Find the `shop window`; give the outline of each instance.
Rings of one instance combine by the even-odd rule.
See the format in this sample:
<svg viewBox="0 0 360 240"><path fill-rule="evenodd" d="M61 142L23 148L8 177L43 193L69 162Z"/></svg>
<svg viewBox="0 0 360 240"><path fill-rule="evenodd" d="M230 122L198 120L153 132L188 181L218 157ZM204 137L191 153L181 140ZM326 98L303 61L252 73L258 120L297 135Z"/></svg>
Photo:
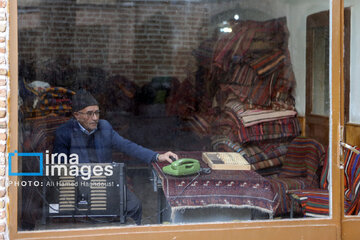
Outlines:
<svg viewBox="0 0 360 240"><path fill-rule="evenodd" d="M300 138L302 131L299 118L304 117L307 91L302 89L307 69L300 63L305 62L306 40L305 18L313 13L309 4L320 11L328 10L329 1L317 1L303 5L281 0L264 3L252 3L248 1L168 1L45 1L32 4L18 0L19 69L19 153L41 153L44 158L44 176L19 176L20 180L26 182L39 182L39 186L23 186L18 188L19 230L35 230L105 226L124 226L138 223L130 211L124 223L119 209L107 211L122 201L121 194L111 196L110 191L124 191L122 187L114 189L108 187L115 181L113 175L121 171L103 171L104 176L96 176L94 168L86 168L93 158L106 165L114 162L125 163L127 188L135 193L142 203L142 224L217 222L225 222L242 220L285 219L304 216L301 207L287 191L318 186L327 147L312 138ZM181 158L192 158L200 161L201 172L196 171L185 177L172 176L163 172L164 163L150 163L136 159L137 154L126 155L128 148L116 145L111 157L104 159L102 153L110 150L109 137L98 138L96 134L103 130L101 124L95 132L95 141L81 133L68 133L66 128L58 128L74 116L74 110L77 116L106 119L115 131L123 137L159 153L173 151ZM52 166L51 157L58 160L61 153L54 150L60 143L70 149L60 162L79 170L60 180L49 170ZM81 108L75 107L73 97L78 95L79 90L85 90L97 100L100 110L82 111L85 105ZM212 167L204 161L204 152L222 152L214 157L226 157L221 160L210 158L215 166L237 153L235 160L242 159L247 163L240 166L243 170L233 170L227 163ZM40 169L38 157L20 156L18 172L33 173ZM322 113L328 114L326 87L322 93L314 93ZM324 50L319 58L327 60L328 56L327 30L321 31L324 40L314 42ZM304 144L309 147L308 161L304 161L304 154L295 152ZM95 179L106 184L102 187L87 187ZM323 80L324 87L329 78L325 73ZM78 130L78 122L70 120ZM197 164L185 162L192 168ZM89 156L79 160L75 156Z"/></svg>

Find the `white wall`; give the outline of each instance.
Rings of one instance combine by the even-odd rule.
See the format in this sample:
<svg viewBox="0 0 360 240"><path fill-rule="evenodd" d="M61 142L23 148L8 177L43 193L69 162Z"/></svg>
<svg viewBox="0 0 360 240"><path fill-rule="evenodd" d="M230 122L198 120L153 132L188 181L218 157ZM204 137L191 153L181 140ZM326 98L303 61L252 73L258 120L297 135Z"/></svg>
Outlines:
<svg viewBox="0 0 360 240"><path fill-rule="evenodd" d="M305 115L306 98L306 88L305 90L306 81L306 19L308 15L322 11L329 10L330 1L326 0L304 0L300 1L292 0L283 0L285 4L289 5L287 14L288 26L290 32L289 49L291 54L293 67L297 82L296 93L296 108L301 116ZM345 7L351 7L351 27L350 50L350 122L355 123L360 123L360 112L359 108L360 98L360 47L358 47L360 44L360 0L345 0Z"/></svg>
<svg viewBox="0 0 360 240"><path fill-rule="evenodd" d="M285 3L289 4L289 10L287 14L289 33L290 31L289 47L293 68L297 83L296 90L295 101L296 99L296 108L300 116L305 116L306 98L306 17L314 13L329 10L329 0L306 0L298 1L284 0Z"/></svg>

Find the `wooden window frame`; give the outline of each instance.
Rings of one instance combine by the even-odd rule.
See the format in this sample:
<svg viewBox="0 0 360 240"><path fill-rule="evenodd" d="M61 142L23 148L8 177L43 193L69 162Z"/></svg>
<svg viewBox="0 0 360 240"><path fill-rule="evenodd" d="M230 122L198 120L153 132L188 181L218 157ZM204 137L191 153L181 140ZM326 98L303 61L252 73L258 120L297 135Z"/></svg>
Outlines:
<svg viewBox="0 0 360 240"><path fill-rule="evenodd" d="M286 239L290 237L294 239L341 239L341 220L343 215L340 202L341 196L339 161L340 157L339 132L340 118L340 86L342 67L341 63L343 23L342 17L343 5L343 0L331 0L332 17L331 26L332 30L331 55L331 70L332 112L330 121L332 126L330 135L333 140L330 149L330 155L333 163L331 168L332 182L332 208L331 217L326 219L299 219L289 220L251 221L213 224L144 226L82 229L38 231L18 231L17 218L18 213L17 204L18 200L16 188L9 188L8 225L10 239L47 239L58 238L63 239L67 238L76 239L110 239L204 239L237 239L240 235L242 239ZM17 0L8 0L10 29L9 53L10 75L9 124L10 129L9 146L8 151L12 152L17 149L18 135L18 104L18 72L17 16ZM9 180L17 180L12 175Z"/></svg>

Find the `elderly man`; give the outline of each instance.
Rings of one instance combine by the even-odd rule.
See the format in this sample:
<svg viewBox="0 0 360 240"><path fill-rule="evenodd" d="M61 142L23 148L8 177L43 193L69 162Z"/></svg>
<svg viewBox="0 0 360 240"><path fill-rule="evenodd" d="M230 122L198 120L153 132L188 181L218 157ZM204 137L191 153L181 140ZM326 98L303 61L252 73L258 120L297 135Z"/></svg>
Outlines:
<svg viewBox="0 0 360 240"><path fill-rule="evenodd" d="M136 158L144 162L149 163L153 161L165 161L172 162L171 158L178 159L177 155L171 152L160 154L136 144L122 137L114 130L109 122L99 118L100 114L99 105L95 98L88 92L84 90L80 90L77 94L73 96L72 102L73 118L62 125L56 130L54 153L64 153L69 155L74 153L78 155L80 163L112 163L112 151L117 150ZM142 210L141 203L134 193L127 189L127 215L134 220L136 224L141 225L141 220Z"/></svg>

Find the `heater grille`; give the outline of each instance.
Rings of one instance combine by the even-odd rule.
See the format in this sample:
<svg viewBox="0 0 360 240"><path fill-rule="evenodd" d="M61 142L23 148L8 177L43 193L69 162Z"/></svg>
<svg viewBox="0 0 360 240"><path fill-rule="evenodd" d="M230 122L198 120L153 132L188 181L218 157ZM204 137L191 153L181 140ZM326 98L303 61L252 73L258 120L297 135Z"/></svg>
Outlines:
<svg viewBox="0 0 360 240"><path fill-rule="evenodd" d="M106 181L106 177L102 176L98 176L91 179L90 184L90 201L91 205L90 209L96 211L102 210L106 210L107 208L107 190L106 186L107 182Z"/></svg>
<svg viewBox="0 0 360 240"><path fill-rule="evenodd" d="M59 208L60 212L65 211L74 211L75 209L75 197L76 193L75 182L75 177L67 177L61 176L63 177L59 177Z"/></svg>

